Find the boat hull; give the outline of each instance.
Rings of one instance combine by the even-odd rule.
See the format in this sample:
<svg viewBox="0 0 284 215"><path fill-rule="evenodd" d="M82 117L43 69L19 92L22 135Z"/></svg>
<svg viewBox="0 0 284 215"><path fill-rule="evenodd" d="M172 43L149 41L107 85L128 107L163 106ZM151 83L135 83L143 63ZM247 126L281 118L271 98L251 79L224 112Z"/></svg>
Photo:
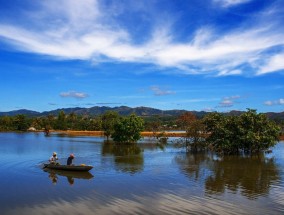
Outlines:
<svg viewBox="0 0 284 215"><path fill-rule="evenodd" d="M94 166L80 165L60 165L48 164L44 164L44 168L47 168L56 170L60 170L75 171L88 171L92 169L93 167Z"/></svg>

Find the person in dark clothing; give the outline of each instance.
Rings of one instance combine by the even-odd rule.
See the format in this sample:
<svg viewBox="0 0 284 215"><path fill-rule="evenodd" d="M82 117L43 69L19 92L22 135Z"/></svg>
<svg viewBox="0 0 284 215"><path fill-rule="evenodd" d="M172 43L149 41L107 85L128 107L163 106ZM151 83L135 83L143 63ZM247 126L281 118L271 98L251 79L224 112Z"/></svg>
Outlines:
<svg viewBox="0 0 284 215"><path fill-rule="evenodd" d="M67 165L72 165L72 162L75 156L73 155L75 154L70 154L70 155L67 160Z"/></svg>

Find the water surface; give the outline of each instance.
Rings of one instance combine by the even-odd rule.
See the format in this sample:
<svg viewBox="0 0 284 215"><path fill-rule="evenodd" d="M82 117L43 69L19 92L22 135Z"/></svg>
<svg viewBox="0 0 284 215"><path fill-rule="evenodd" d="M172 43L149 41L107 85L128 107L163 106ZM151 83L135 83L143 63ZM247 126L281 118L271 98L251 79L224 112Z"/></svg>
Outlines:
<svg viewBox="0 0 284 215"><path fill-rule="evenodd" d="M102 137L70 137L53 134L47 137L40 133L0 133L0 192L0 210L2 215L11 214L104 214L241 214L284 214L284 143L280 143L273 149L273 153L263 156L244 157L234 156L220 158L211 153L192 154L176 148L170 143L163 148L149 140L144 140L135 145L122 147L112 144L106 144ZM73 163L94 165L94 168L88 173L76 173L60 171L44 171L41 166L51 156L53 151L57 152L61 163L65 163L69 154L74 153L76 157Z"/></svg>

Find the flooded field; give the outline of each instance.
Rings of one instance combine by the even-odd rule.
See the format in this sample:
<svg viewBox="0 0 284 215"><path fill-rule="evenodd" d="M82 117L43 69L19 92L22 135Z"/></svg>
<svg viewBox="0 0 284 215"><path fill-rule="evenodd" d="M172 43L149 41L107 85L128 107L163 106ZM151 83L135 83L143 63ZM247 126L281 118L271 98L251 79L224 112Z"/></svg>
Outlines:
<svg viewBox="0 0 284 215"><path fill-rule="evenodd" d="M230 156L221 158L211 153L192 154L174 146L170 140L166 146L158 145L149 139L144 139L135 145L123 146L106 143L102 137L73 137L54 134L46 138L42 133L0 133L0 187L1 193L0 206L1 214L70 214L239 214L284 214L284 146L283 141L276 145L271 154L248 157ZM43 169L43 163L47 161L55 150L58 154L59 162L65 164L69 153L75 153L74 164L87 164L95 167L90 171L83 173Z"/></svg>

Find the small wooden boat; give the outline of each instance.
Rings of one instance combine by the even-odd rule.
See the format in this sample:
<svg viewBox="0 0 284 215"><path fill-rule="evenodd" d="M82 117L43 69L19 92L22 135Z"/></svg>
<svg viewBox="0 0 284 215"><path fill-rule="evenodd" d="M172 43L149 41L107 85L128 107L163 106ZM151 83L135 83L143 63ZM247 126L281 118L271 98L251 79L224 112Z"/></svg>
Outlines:
<svg viewBox="0 0 284 215"><path fill-rule="evenodd" d="M55 164L57 165L53 164L44 164L43 168L47 168L52 169L59 170L76 171L88 171L92 169L93 167L94 166L84 165L65 165Z"/></svg>

